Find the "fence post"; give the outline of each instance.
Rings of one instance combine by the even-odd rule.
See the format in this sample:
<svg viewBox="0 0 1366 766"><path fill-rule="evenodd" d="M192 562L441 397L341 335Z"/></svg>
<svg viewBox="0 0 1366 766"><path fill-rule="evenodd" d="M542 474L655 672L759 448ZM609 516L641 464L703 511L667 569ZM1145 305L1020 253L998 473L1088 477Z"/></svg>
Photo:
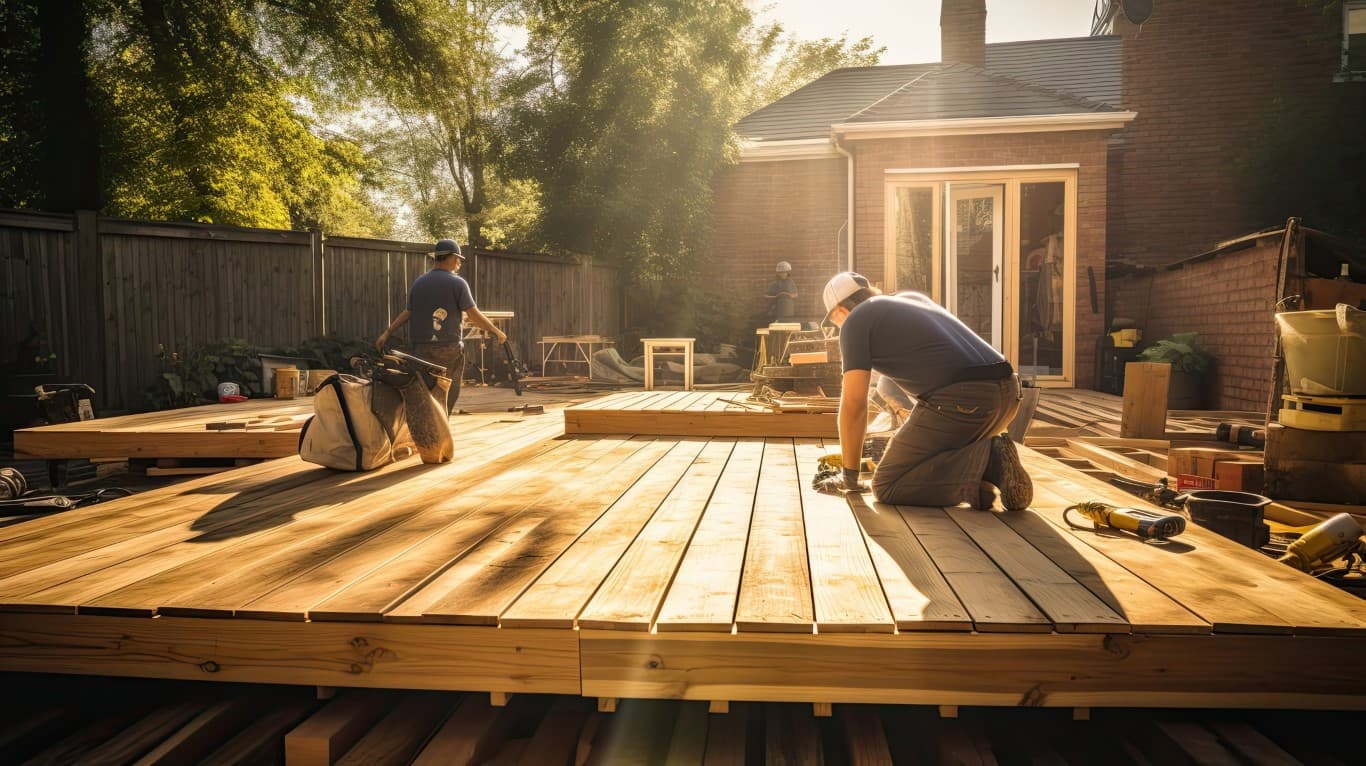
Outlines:
<svg viewBox="0 0 1366 766"><path fill-rule="evenodd" d="M325 289L324 269L325 265L325 239L323 233L319 230L310 230L310 245L312 256L313 297L312 316L314 327L313 335L321 336L326 334Z"/></svg>
<svg viewBox="0 0 1366 766"><path fill-rule="evenodd" d="M74 330L76 359L68 361L67 372L76 382L84 382L98 389L105 408L126 408L128 404L117 391L121 381L118 372L107 364L105 299L104 294L104 272L101 252L97 212L89 210L77 210L74 216L75 234L74 238L77 281L74 317L67 317L75 324L68 331Z"/></svg>

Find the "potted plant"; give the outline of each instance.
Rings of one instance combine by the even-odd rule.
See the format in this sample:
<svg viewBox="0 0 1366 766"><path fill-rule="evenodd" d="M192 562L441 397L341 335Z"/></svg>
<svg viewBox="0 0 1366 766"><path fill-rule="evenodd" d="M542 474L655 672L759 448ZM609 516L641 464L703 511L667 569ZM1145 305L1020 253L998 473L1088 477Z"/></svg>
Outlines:
<svg viewBox="0 0 1366 766"><path fill-rule="evenodd" d="M1167 363L1173 365L1168 390L1168 408L1180 410L1201 409L1204 403L1202 381L1213 366L1214 356L1197 345L1197 333L1180 333L1159 341L1145 349L1138 356L1138 361Z"/></svg>

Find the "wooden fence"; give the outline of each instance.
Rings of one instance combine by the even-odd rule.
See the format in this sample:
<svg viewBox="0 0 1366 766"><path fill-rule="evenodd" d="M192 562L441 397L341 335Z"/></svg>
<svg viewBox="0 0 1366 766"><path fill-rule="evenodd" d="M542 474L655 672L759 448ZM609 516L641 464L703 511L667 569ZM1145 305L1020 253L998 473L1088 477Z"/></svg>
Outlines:
<svg viewBox="0 0 1366 766"><path fill-rule="evenodd" d="M105 218L84 211L70 216L0 210L0 359L14 360L19 342L35 330L42 335L44 349L56 355L57 372L65 379L90 383L98 392L97 405L107 412L142 409L144 391L159 376L158 348L183 352L204 343L238 337L261 347L285 347L322 334L373 339L404 306L408 284L429 267L429 244L325 236L315 233L192 224L139 222ZM617 335L620 328L620 291L616 270L582 258L476 251L469 253L463 271L482 310L513 310L510 333L523 360L538 359L536 341L547 335L588 334Z"/></svg>

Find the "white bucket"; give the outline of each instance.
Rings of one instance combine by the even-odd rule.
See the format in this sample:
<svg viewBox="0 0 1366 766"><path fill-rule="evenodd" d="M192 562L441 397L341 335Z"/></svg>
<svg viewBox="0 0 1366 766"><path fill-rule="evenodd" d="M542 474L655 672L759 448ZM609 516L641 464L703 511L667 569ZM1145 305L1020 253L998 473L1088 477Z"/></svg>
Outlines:
<svg viewBox="0 0 1366 766"><path fill-rule="evenodd" d="M1366 395L1366 313L1346 304L1339 304L1336 310L1323 310L1277 313L1276 318L1280 333L1290 388L1295 394L1329 396L1349 396Z"/></svg>

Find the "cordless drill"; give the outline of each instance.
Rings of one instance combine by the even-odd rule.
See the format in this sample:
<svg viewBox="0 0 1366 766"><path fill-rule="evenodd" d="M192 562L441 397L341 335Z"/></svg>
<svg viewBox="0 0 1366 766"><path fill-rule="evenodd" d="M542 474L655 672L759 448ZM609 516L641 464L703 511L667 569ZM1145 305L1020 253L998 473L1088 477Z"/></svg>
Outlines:
<svg viewBox="0 0 1366 766"><path fill-rule="evenodd" d="M1094 528L1108 527L1133 533L1145 540L1164 540L1184 533L1187 521L1180 515L1126 507L1118 508L1099 502L1085 502L1070 506L1064 512L1064 519L1070 526L1080 529L1086 528L1074 522L1070 516L1074 512L1091 521Z"/></svg>

